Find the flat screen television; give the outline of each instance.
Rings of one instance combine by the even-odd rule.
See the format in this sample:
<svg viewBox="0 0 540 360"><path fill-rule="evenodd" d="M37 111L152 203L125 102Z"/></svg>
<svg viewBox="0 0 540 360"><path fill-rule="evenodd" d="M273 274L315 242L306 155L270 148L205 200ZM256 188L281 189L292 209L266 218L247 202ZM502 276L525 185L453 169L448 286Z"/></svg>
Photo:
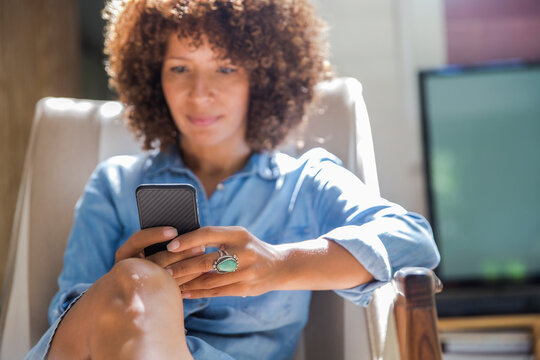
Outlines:
<svg viewBox="0 0 540 360"><path fill-rule="evenodd" d="M463 67L454 66L436 70L422 71L419 75L422 116L423 140L430 218L441 255L441 263L436 272L446 288L437 298L439 316L456 316L540 312L540 63L513 63Z"/></svg>

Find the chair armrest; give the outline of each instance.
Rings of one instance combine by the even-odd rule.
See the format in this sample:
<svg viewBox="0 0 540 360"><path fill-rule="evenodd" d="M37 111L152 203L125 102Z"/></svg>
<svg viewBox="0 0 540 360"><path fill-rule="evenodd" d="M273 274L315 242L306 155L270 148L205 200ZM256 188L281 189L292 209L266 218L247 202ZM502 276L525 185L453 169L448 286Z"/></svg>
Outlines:
<svg viewBox="0 0 540 360"><path fill-rule="evenodd" d="M437 318L434 295L442 290L442 283L430 269L418 267L408 267L396 272L393 281L398 294L395 304L395 312L401 360L414 360L418 359L427 360L442 360L442 353L437 324Z"/></svg>

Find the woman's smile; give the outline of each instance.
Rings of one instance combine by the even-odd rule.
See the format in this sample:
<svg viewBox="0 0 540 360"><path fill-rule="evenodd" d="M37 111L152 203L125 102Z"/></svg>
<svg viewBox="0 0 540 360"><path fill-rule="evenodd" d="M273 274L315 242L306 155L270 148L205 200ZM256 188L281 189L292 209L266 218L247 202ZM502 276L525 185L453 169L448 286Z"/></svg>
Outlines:
<svg viewBox="0 0 540 360"><path fill-rule="evenodd" d="M220 120L221 116L214 116L194 115L187 115L187 119L193 124L197 126L201 126L203 127L210 126L214 124Z"/></svg>

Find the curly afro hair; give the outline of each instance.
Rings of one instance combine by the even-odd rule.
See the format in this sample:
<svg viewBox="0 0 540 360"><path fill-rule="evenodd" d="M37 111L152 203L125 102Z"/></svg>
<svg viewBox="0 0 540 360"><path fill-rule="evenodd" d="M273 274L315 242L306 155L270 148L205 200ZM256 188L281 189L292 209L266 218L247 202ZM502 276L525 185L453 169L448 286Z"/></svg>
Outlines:
<svg viewBox="0 0 540 360"><path fill-rule="evenodd" d="M290 130L301 123L314 96L314 87L318 82L332 77L331 68L327 60L328 46L325 37L325 25L307 0L110 0L103 11L103 16L107 21L105 33L105 53L108 57L106 68L110 84L126 107L128 125L138 138L143 138L143 146L145 150L158 147L163 151L182 140L172 118L165 100L161 85L161 69L168 38L173 31L181 38L192 38L196 46L201 43L201 36L206 35L211 45L234 63L244 66L249 75L250 91L246 140L252 151L272 150L283 141Z"/></svg>

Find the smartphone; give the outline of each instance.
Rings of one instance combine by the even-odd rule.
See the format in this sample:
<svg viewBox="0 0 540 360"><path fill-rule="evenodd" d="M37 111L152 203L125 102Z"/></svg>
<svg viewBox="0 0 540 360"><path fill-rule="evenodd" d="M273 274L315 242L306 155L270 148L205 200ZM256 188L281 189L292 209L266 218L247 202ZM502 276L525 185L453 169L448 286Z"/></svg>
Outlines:
<svg viewBox="0 0 540 360"><path fill-rule="evenodd" d="M186 184L144 184L138 186L136 190L136 198L141 229L162 226L171 226L177 229L179 235L198 229L200 227L197 200L196 190L192 185ZM144 249L145 256L149 256L157 252L165 250L169 240L149 246Z"/></svg>

